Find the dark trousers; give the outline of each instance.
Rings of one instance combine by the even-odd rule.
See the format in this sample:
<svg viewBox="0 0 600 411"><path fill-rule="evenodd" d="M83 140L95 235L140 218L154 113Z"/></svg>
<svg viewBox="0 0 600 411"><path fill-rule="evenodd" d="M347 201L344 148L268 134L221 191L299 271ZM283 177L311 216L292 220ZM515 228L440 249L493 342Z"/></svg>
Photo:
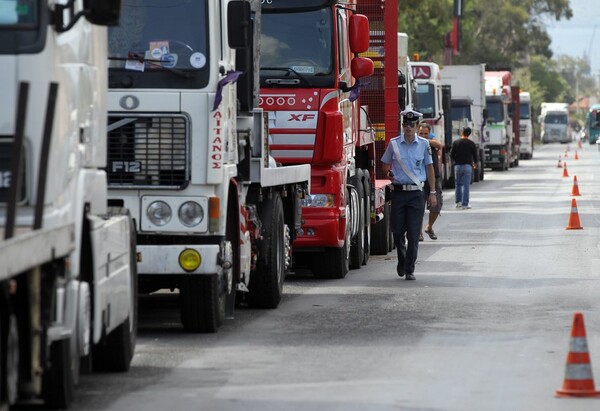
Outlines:
<svg viewBox="0 0 600 411"><path fill-rule="evenodd" d="M404 264L405 273L413 273L418 253L419 235L422 224L424 213L425 199L422 191L393 191L391 194L391 228L396 246L397 250L399 264Z"/></svg>

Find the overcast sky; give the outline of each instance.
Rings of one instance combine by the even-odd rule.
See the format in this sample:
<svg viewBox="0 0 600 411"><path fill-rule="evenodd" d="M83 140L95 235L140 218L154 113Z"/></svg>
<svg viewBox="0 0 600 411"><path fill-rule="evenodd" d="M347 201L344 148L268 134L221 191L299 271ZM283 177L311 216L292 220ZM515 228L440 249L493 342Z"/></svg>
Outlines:
<svg viewBox="0 0 600 411"><path fill-rule="evenodd" d="M592 73L596 74L600 73L600 0L570 0L571 9L573 10L573 17L569 20L553 21L548 23L547 30L552 40L551 48L555 57L559 55L568 55L581 58L588 54L591 63Z"/></svg>

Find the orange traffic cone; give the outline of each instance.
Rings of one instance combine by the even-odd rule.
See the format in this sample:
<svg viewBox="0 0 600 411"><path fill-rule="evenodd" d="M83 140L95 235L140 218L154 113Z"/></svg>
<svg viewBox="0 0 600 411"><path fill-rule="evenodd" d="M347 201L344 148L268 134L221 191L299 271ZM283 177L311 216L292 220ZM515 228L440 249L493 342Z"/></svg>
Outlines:
<svg viewBox="0 0 600 411"><path fill-rule="evenodd" d="M565 159L569 157L568 156L567 150L565 150L564 155L563 155Z"/></svg>
<svg viewBox="0 0 600 411"><path fill-rule="evenodd" d="M560 397L567 397L571 396L578 397L585 397L600 396L600 390L596 392L591 367L582 312L575 312L571 332L569 352L567 356L565 375L562 388L556 390L555 396Z"/></svg>
<svg viewBox="0 0 600 411"><path fill-rule="evenodd" d="M576 175L574 175L573 184L571 192L571 196L579 196L581 195L579 191L577 179Z"/></svg>
<svg viewBox="0 0 600 411"><path fill-rule="evenodd" d="M563 172L562 177L568 177L569 175L568 176L567 164L565 161L563 164Z"/></svg>
<svg viewBox="0 0 600 411"><path fill-rule="evenodd" d="M582 149L580 148L582 148L582 141L580 140L578 140L578 148Z"/></svg>
<svg viewBox="0 0 600 411"><path fill-rule="evenodd" d="M559 154L558 159L558 161L557 168L561 168L563 167L562 164L561 157Z"/></svg>
<svg viewBox="0 0 600 411"><path fill-rule="evenodd" d="M579 159L577 151L575 151L574 158L574 160L578 160Z"/></svg>
<svg viewBox="0 0 600 411"><path fill-rule="evenodd" d="M578 229L584 229L581 225L577 209L576 199L572 199L571 207L571 211L568 223L567 230Z"/></svg>

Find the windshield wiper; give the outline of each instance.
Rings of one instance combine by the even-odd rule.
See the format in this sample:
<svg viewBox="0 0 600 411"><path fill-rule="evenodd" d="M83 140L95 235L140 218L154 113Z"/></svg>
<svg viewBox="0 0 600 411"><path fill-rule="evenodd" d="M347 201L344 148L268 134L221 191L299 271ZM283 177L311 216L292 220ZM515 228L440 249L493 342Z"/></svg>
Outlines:
<svg viewBox="0 0 600 411"><path fill-rule="evenodd" d="M160 67L160 68L185 78L191 78L192 76L190 73L177 69L163 66L160 64L166 62L161 60L146 59L143 55L138 54L134 54L130 57L113 57L109 56L107 60L116 61L128 61L133 60L142 63L146 63Z"/></svg>
<svg viewBox="0 0 600 411"><path fill-rule="evenodd" d="M261 67L260 70L263 71L271 70L276 71L284 71L287 73L286 76L289 76L290 73L294 73L298 78L302 80L310 87L313 87L309 80L294 69L290 67ZM285 84L288 82L283 79L266 79L267 84Z"/></svg>

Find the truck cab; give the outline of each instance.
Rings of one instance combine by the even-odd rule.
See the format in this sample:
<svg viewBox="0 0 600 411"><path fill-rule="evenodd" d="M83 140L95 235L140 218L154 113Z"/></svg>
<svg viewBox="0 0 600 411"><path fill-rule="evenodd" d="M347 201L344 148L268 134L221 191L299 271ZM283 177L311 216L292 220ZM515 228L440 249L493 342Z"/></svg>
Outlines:
<svg viewBox="0 0 600 411"><path fill-rule="evenodd" d="M486 167L503 171L517 164L519 158L515 158L515 136L513 130L513 122L512 118L513 107L511 107L512 99L512 92L510 84L512 75L509 71L486 71L485 76L486 106L488 116L487 119L487 125L489 132L489 140L485 145L485 161Z"/></svg>
<svg viewBox="0 0 600 411"><path fill-rule="evenodd" d="M520 94L520 153L522 159L529 159L533 158L534 144L533 132L534 134L531 112L531 97L529 92L522 91Z"/></svg>

